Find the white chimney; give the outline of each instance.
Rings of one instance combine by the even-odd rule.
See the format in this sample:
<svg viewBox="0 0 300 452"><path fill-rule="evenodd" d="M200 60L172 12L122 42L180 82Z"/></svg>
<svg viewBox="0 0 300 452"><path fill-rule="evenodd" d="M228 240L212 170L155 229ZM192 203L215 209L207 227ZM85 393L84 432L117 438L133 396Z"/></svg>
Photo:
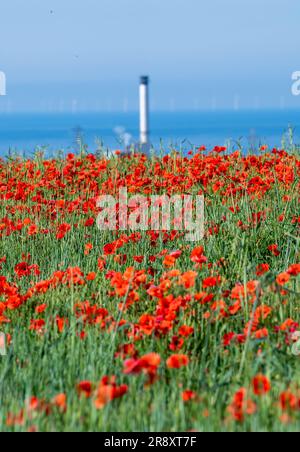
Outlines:
<svg viewBox="0 0 300 452"><path fill-rule="evenodd" d="M147 145L149 142L149 76L142 76L140 80L140 141L141 145Z"/></svg>

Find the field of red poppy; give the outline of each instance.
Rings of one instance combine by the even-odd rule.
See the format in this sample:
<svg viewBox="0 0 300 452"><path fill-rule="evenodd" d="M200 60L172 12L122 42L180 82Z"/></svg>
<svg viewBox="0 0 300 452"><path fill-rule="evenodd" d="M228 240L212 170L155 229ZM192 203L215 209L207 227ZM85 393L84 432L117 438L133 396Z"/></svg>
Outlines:
<svg viewBox="0 0 300 452"><path fill-rule="evenodd" d="M0 160L0 331L4 333L6 352L0 359L0 431L170 431L299 431L300 413L300 330L299 304L300 286L299 231L300 165L299 154L262 148L258 155L243 156L239 151L230 154L218 147L209 152L200 149L186 158L176 153L163 157L147 158L141 155L115 155L111 160L100 156L84 155L46 160L40 154L31 160L20 159ZM181 232L98 231L96 220L98 212L97 201L100 194L116 195L120 187L127 187L129 194L201 194L205 196L205 236L199 244L186 242Z"/></svg>

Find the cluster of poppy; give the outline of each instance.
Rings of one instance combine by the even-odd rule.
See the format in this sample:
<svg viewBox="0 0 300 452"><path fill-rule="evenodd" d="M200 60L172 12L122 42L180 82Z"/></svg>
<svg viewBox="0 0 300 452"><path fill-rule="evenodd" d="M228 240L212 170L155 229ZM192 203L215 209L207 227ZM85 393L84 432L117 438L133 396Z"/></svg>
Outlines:
<svg viewBox="0 0 300 452"><path fill-rule="evenodd" d="M253 415L258 410L258 406L253 399L251 399L250 391L243 387L238 390L234 395L231 403L228 407L227 410L235 421L241 422L245 421L245 417ZM281 392L276 404L280 414L280 420L284 423L289 423L292 419L292 415L297 412L300 413L300 393L298 388L295 392L289 389L287 391ZM252 380L252 391L253 395L259 398L262 398L268 395L272 389L272 386L269 378L261 374L257 374Z"/></svg>
<svg viewBox="0 0 300 452"><path fill-rule="evenodd" d="M28 422L32 423L35 419L37 415L41 415L49 416L53 411L58 409L62 413L66 413L67 409L67 394L61 393L53 397L50 402L33 397L32 396L26 405L24 409L23 407L17 414L8 413L6 421L7 426L12 426L17 425L21 426ZM104 376L97 386L88 381L82 381L77 386L77 390L79 397L83 395L85 398L89 398L93 397L95 409L101 409L113 400L124 396L128 390L128 386L124 384L117 385L115 376ZM29 429L32 432L37 431L36 426L32 424Z"/></svg>
<svg viewBox="0 0 300 452"><path fill-rule="evenodd" d="M127 187L129 193L137 193L145 195L159 193L163 190L167 195L184 193L215 194L227 204L229 200L234 200L234 206L229 204L228 211L235 215L241 211L236 201L246 194L253 199L261 199L279 183L284 186L283 200L287 203L290 198L289 189L296 183L299 172L299 162L296 157L285 152L274 149L271 153L260 156L251 156L243 157L239 151L229 155L221 155L216 148L205 156L201 151L190 158L168 156L156 161L149 169L149 163L144 156L122 157L122 166L118 166L106 159L98 159L93 155L89 155L84 158L79 158L70 153L64 162L55 160L33 161L14 160L9 162L0 161L0 201L7 202L6 215L0 218L0 237L7 236L16 233L26 232L30 237L39 234L52 234L60 240L74 228L81 226L88 229L94 225L98 210L96 201L100 195L117 194L122 187ZM245 223L239 219L238 224L240 228L246 228L254 224L260 224L267 215L267 211L257 211ZM69 215L81 215L77 222L64 221ZM43 217L47 220L47 228L37 223L36 219ZM300 217L295 215L290 221L300 224ZM284 210L278 217L282 222L287 214ZM14 219L18 212L23 218ZM215 224L210 231L217 232Z"/></svg>
<svg viewBox="0 0 300 452"><path fill-rule="evenodd" d="M257 357L261 354L266 342L271 341L277 350L285 350L292 345L296 333L300 327L289 306L297 295L300 264L290 260L291 251L284 248L284 240L263 232L272 219L285 226L292 241L299 234L300 216L294 207L299 201L299 187L300 163L296 156L277 150L257 156L242 156L240 152L224 155L225 148L216 147L212 152L204 154L202 149L186 158L176 154L148 161L144 155L124 156L109 160L91 155L78 157L71 154L64 160L22 160L0 161L0 236L5 252L0 257L0 326L6 332L8 348L14 340L14 324L24 318L24 328L36 341L50 330L61 337L76 324L78 339L84 341L92 329L104 335L118 336L117 346L112 349L118 376L105 376L97 385L85 380L77 385L78 395L93 400L94 407L101 409L114 400L124 397L139 374L148 388L160 380L178 379L197 364L199 352L196 342L209 331L219 330L215 340L224 358L245 349L250 341L257 346ZM205 194L207 211L218 206L222 216L208 215L204 244L193 246L183 241L178 231L118 232L100 236L96 226L97 198L104 194L116 195L122 186L127 186L128 193ZM218 253L225 224L230 224L236 233L251 239L255 236L263 258L245 263L243 276L232 278L230 253ZM257 399L272 394L270 379L259 373L252 379L252 389L240 387L227 407L227 411L235 421L240 422L260 409ZM63 266L53 251L51 272L45 273L44 262L33 262L32 250L50 238L54 245L64 246L73 235L84 240L78 246L81 252L80 262ZM67 394L59 394L47 402L33 397L17 415L7 414L7 426L23 425L25 419L34 422L37 415L49 415L57 408L62 414L68 410ZM288 422L300 408L299 390L291 387L281 394L278 402L284 422ZM71 310L61 306L55 314L48 300L60 293L72 293ZM201 401L202 396L195 387L182 391L181 398L184 403ZM16 263L9 254L9 247L13 240L22 242L22 250ZM266 197L275 193L281 210L264 202ZM100 285L104 296L101 302L98 294ZM118 384L121 378L129 384ZM152 350L156 342L160 347ZM244 208L245 198L249 204Z"/></svg>

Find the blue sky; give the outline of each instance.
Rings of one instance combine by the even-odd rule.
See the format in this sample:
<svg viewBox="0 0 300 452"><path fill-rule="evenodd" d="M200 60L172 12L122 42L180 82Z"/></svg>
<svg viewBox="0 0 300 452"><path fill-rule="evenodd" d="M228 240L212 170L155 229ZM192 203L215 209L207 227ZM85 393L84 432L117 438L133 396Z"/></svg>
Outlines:
<svg viewBox="0 0 300 452"><path fill-rule="evenodd" d="M1 1L0 12L1 19L0 36L0 69L7 75L7 97L0 102L1 110L22 110L66 111L75 108L82 110L135 110L137 106L137 81L140 74L151 75L152 107L158 110L232 108L300 107L300 99L291 95L291 73L300 69L300 45L299 30L300 4L298 0L27 0Z"/></svg>

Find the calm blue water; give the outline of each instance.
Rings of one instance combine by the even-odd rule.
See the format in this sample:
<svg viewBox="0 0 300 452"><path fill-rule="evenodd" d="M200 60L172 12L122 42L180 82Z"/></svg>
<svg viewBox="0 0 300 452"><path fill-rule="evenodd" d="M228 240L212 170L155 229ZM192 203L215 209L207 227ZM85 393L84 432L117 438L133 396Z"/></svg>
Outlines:
<svg viewBox="0 0 300 452"><path fill-rule="evenodd" d="M49 153L62 149L68 151L76 149L76 137L81 136L91 152L97 150L97 141L101 140L104 145L113 149L118 149L124 146L119 142L136 142L138 138L138 114L132 113L92 113L88 114L6 114L0 115L0 156L8 155L9 149L25 153L29 156L37 146L47 147ZM247 147L254 147L266 142L271 146L281 146L283 136L289 125L295 128L295 143L300 144L300 111L292 110L281 111L199 112L155 113L151 114L151 141L158 149L161 139L166 147L172 143L187 149L190 144L212 146L225 144L228 140L239 141Z"/></svg>

